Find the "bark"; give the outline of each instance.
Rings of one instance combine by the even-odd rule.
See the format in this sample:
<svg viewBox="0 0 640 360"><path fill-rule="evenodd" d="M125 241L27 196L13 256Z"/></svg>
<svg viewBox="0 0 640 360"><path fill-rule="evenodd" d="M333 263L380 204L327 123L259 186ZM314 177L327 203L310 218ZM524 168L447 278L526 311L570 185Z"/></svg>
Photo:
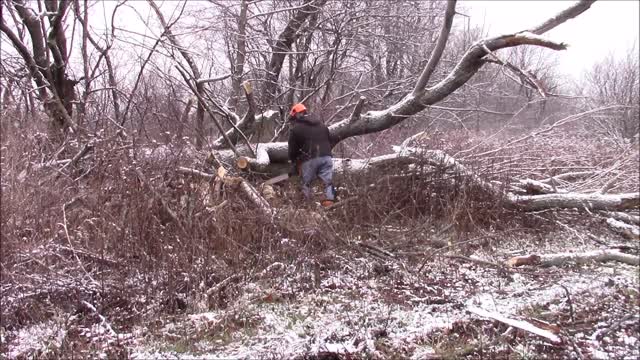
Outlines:
<svg viewBox="0 0 640 360"><path fill-rule="evenodd" d="M637 226L628 224L622 221L611 218L607 218L607 223L614 231L618 233L625 238L632 240L640 240L640 228Z"/></svg>
<svg viewBox="0 0 640 360"><path fill-rule="evenodd" d="M238 22L238 26L236 46L236 52L235 59L232 65L232 79L231 86L232 96L231 103L235 111L237 111L238 106L240 86L244 69L246 53L246 32L247 16L248 0L242 0L240 14Z"/></svg>
<svg viewBox="0 0 640 360"><path fill-rule="evenodd" d="M580 253L563 253L536 255L538 254L514 257L506 261L506 265L514 267L528 265L536 265L548 267L553 266L561 266L567 263L585 263L594 261L599 262L616 261L631 265L640 265L640 257L633 255L624 253L616 249L606 249L604 250L597 250Z"/></svg>
<svg viewBox="0 0 640 360"><path fill-rule="evenodd" d="M264 216L268 218L272 218L276 214L275 210L254 187L245 180L240 178L240 182L239 186L245 195L256 207Z"/></svg>
<svg viewBox="0 0 640 360"><path fill-rule="evenodd" d="M537 327L530 323L525 321L513 319L508 318L500 314L491 312L479 308L471 307L468 310L468 311L477 315L499 321L508 325L534 334L543 337L547 339L553 343L561 343L562 339L557 335L550 331Z"/></svg>
<svg viewBox="0 0 640 360"><path fill-rule="evenodd" d="M508 196L508 201L512 203L520 209L527 211L533 211L551 208L571 209L602 210L622 211L640 207L640 193L604 194L595 193L589 194L566 193L563 194L527 195L526 196L512 195Z"/></svg>
<svg viewBox="0 0 640 360"><path fill-rule="evenodd" d="M443 25L434 50L431 55L422 73L419 78L413 91L413 96L419 96L424 90L430 78L438 64L448 41L453 19L455 12L456 0L448 0L447 7L444 18Z"/></svg>
<svg viewBox="0 0 640 360"><path fill-rule="evenodd" d="M608 213L604 213L604 214L609 216L616 220L617 220L631 224L640 225L640 216L636 215L633 215L621 212L606 212Z"/></svg>
<svg viewBox="0 0 640 360"><path fill-rule="evenodd" d="M54 138L60 138L60 134L68 130L76 132L77 128L72 119L72 102L75 98L74 86L77 82L68 78L66 74L67 58L66 39L62 24L65 13L69 5L68 1L62 0L59 4L55 2L47 2L47 9L53 13L49 15L51 26L48 36L44 31L37 14L21 0L14 0L15 9L28 31L31 44L31 53L27 48L23 41L11 31L4 21L4 18L0 19L0 30L7 36L22 58L37 86L39 98L43 102L48 115L51 121L51 133ZM48 53L51 52L54 62L50 63Z"/></svg>

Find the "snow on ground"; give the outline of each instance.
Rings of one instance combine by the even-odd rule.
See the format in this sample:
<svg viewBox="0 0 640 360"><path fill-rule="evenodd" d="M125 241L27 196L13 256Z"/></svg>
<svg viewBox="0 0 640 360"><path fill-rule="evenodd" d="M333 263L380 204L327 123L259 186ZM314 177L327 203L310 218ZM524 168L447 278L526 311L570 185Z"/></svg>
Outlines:
<svg viewBox="0 0 640 360"><path fill-rule="evenodd" d="M457 268L463 276L443 295L444 303L433 304L433 298L416 296L416 289L397 284L391 293L400 296L407 295L403 301L389 297L389 281L373 279L360 283L353 273L338 273L323 279L321 289L309 292L292 300L272 301L274 289L264 290L255 286L240 299L232 311L250 318L254 316L257 322L233 335L229 342L201 341L195 346L196 352L157 352L164 340L139 344L131 354L133 359L143 359L151 357L174 357L180 359L226 358L245 359L268 356L289 358L322 352L331 352L341 354L368 354L376 358L385 358L384 349L392 349L392 353L418 359L436 351L424 341L432 332L449 328L454 322L471 318L466 308L473 306L511 316L521 310L534 304L542 304L565 296L564 286L575 296L586 293L595 297L611 291L610 281L632 288L638 288L636 269L630 266L616 266L616 272L608 271L608 267L596 266L572 270L564 269L566 276L550 282L513 273L508 281L497 281L484 270L464 263ZM200 329L228 321L229 309L186 316ZM182 325L179 318L176 323L167 324L163 330L169 333ZM404 273L404 279L412 278L412 274ZM402 272L397 265L392 272ZM636 344L633 338L627 341ZM466 287L463 283L475 285Z"/></svg>
<svg viewBox="0 0 640 360"><path fill-rule="evenodd" d="M470 306L497 313L510 318L527 320L532 306L544 305L538 316L551 316L551 323L567 316L569 304L573 304L578 323L583 322L585 326L572 332L571 336L580 345L586 357L600 358L634 356L632 349L637 349L640 329L626 325L609 332L610 327L634 304L624 303L638 300L638 267L616 263L598 263L549 268L527 267L512 269L495 268L458 259L435 256L420 274L416 272L420 265L405 259L385 259L344 251L324 254L321 259L305 259L290 263L275 262L252 277L223 289L219 295L229 300L223 305L210 305L200 296L188 300L190 305L186 312L170 315L148 310L142 312L161 314L154 319L147 319L124 329L113 324L113 317L98 315L91 311L81 314L61 314L42 322L9 330L1 329L1 352L10 358L41 356L61 348L64 342L80 341L90 348L89 357L114 357L110 349L120 347L115 356L127 356L133 359L207 359L302 358L307 355L330 353L377 359L400 358L422 359L434 354L447 354L449 347L464 347L464 344L443 344L442 334L460 334L460 323L479 325L492 323L467 311ZM538 343L497 344L496 348L526 355L542 356L536 346L545 342L538 338ZM501 263L514 250L502 245L502 252L483 253L480 249L468 256ZM528 242L519 244L509 243L513 249L550 253L559 250L548 242L544 245ZM150 307L158 305L146 300L135 302ZM105 320L110 320L115 333L109 333ZM296 242L284 242L282 246L297 247ZM624 321L631 322L639 320L631 316ZM553 358L558 353L551 353L546 357ZM590 308L599 313L588 314ZM567 291L573 299L568 302Z"/></svg>
<svg viewBox="0 0 640 360"><path fill-rule="evenodd" d="M9 350L7 354L8 358L17 358L24 354L32 354L37 353L42 356L48 355L50 349L56 348L60 346L66 334L66 330L62 328L60 323L55 321L47 321L42 323L20 329L15 335L14 344Z"/></svg>

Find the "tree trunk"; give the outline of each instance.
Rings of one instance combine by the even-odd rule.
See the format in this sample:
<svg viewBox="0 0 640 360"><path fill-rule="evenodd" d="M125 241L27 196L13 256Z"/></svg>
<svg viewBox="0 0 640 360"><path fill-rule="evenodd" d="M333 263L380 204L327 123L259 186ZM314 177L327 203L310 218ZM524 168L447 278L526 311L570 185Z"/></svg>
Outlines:
<svg viewBox="0 0 640 360"><path fill-rule="evenodd" d="M597 250L580 253L562 253L554 254L530 255L514 257L506 261L506 265L515 267L524 265L555 266L561 266L569 262L576 263L585 263L593 261L599 262L616 261L631 265L640 265L640 258L637 256L623 253L616 249L607 249L605 250Z"/></svg>

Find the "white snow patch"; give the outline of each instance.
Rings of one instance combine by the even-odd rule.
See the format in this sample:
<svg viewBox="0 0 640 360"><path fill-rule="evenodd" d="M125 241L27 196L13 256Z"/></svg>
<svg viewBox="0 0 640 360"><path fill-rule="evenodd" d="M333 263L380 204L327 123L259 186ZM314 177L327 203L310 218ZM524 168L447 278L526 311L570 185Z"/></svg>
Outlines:
<svg viewBox="0 0 640 360"><path fill-rule="evenodd" d="M8 358L29 357L37 354L41 356L45 355L52 350L60 347L66 335L66 330L62 329L61 325L51 320L46 322L20 329L17 333L15 338L9 345Z"/></svg>

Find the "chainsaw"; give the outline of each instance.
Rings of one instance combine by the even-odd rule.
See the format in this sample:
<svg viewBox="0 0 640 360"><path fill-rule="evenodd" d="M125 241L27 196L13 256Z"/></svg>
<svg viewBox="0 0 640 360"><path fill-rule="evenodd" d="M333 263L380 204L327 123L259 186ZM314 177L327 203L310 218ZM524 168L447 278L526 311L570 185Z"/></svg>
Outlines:
<svg viewBox="0 0 640 360"><path fill-rule="evenodd" d="M286 180L290 178L291 176L287 173L285 173L272 178L264 182L263 185L272 185Z"/></svg>
<svg viewBox="0 0 640 360"><path fill-rule="evenodd" d="M272 185L278 183L279 183L288 179L291 177L295 176L295 174L288 173L284 173L268 180L263 183L263 187L265 185ZM302 163L299 159L296 163L297 164L296 169L297 175L301 177L301 169Z"/></svg>

